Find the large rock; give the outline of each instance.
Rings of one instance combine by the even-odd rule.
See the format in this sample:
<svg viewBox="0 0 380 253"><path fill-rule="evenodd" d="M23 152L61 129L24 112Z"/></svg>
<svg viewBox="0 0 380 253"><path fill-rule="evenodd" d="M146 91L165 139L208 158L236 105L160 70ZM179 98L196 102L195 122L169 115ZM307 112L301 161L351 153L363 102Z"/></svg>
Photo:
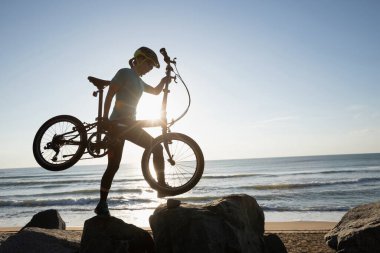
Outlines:
<svg viewBox="0 0 380 253"><path fill-rule="evenodd" d="M177 207L169 208L167 204L158 207L150 218L150 223L155 241L157 252L184 253L191 252L214 253L221 253L225 252L232 253L237 252L246 253L260 253L264 252L264 243L263 239L264 227L264 214L254 198L247 195L231 195L202 206L183 204Z"/></svg>
<svg viewBox="0 0 380 253"><path fill-rule="evenodd" d="M66 226L65 222L63 220L60 215L58 211L53 209L49 209L51 210L46 210L38 213L33 216L30 222L25 225L21 230L22 230L28 227L36 227L50 229L60 229L65 230Z"/></svg>
<svg viewBox="0 0 380 253"><path fill-rule="evenodd" d="M108 252L116 253L154 253L154 243L152 238L148 232L131 224L126 223L120 219L113 217L104 217L96 216L85 221L81 242L80 253L110 253Z"/></svg>
<svg viewBox="0 0 380 253"><path fill-rule="evenodd" d="M9 237L7 240L0 245L0 253L24 253L26 252L31 253L73 253L78 252L80 245L80 231L71 231L56 229L47 229L32 227L26 228L18 233Z"/></svg>
<svg viewBox="0 0 380 253"><path fill-rule="evenodd" d="M328 246L340 252L351 253L369 253L380 252L380 202L376 202L356 207L347 212L335 227L325 235L325 239Z"/></svg>

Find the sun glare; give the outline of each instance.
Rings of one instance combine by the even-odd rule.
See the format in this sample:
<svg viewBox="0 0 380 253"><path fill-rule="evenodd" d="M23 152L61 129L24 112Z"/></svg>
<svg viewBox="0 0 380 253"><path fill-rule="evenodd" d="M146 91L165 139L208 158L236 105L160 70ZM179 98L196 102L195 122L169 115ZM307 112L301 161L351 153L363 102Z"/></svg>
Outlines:
<svg viewBox="0 0 380 253"><path fill-rule="evenodd" d="M161 108L161 96L143 95L140 100L137 109L137 119L144 120L149 120L158 119L160 118Z"/></svg>

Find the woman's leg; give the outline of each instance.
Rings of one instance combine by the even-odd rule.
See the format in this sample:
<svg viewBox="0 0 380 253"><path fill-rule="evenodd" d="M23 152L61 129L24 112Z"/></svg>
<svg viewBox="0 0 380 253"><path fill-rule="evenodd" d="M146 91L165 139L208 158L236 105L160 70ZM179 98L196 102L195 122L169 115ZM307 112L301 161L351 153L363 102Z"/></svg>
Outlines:
<svg viewBox="0 0 380 253"><path fill-rule="evenodd" d="M165 184L165 174L164 169L165 171L165 166L163 154L163 149L161 145L160 145L153 150L153 163L155 171L156 171L158 183L161 184Z"/></svg>
<svg viewBox="0 0 380 253"><path fill-rule="evenodd" d="M114 176L118 170L120 165L124 144L124 140L118 140L109 148L108 153L108 164L106 170L103 175L101 182L100 195L100 200L102 201L106 201L107 199L109 190L111 187Z"/></svg>
<svg viewBox="0 0 380 253"><path fill-rule="evenodd" d="M137 127L133 129L124 134L123 137L124 138L141 147L146 148L150 147L154 139L154 138L141 128ZM163 154L163 150L162 146L157 146L153 151L153 163L155 170L157 174L157 178L158 182L164 184L165 182L165 178L164 171L165 167Z"/></svg>

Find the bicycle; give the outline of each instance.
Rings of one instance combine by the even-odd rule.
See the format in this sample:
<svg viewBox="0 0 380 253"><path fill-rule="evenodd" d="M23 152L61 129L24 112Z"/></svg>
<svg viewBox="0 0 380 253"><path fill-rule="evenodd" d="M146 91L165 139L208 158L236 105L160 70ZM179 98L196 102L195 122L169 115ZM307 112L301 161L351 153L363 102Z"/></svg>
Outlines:
<svg viewBox="0 0 380 253"><path fill-rule="evenodd" d="M204 157L200 147L191 137L181 133L171 132L170 128L179 120L184 117L190 107L191 99L189 91L185 83L179 74L176 64L176 57L172 60L167 54L164 47L160 51L166 63L166 75L176 82L178 77L188 92L188 104L186 110L176 119L168 122L166 109L169 91L169 82L164 85L161 108L161 117L157 120L147 120L125 121L121 120L111 121L107 125L102 118L103 102L103 90L112 82L89 76L88 80L98 89L92 93L94 97L98 97L98 116L93 123L82 122L76 117L69 115L59 115L48 120L38 129L33 142L33 153L36 160L41 167L51 171L61 171L70 168L80 160L89 158L82 158L83 154L89 154L91 159L106 156L108 148L117 138L110 139L109 130L114 126L125 127L124 133L136 127L162 127L162 134L155 138L150 147L144 150L141 161L141 167L144 178L152 188L169 196L179 195L192 189L201 179L204 169ZM159 183L153 166L153 150L159 146L164 147L165 171L165 184ZM172 72L176 75L171 76ZM172 68L173 64L176 70Z"/></svg>

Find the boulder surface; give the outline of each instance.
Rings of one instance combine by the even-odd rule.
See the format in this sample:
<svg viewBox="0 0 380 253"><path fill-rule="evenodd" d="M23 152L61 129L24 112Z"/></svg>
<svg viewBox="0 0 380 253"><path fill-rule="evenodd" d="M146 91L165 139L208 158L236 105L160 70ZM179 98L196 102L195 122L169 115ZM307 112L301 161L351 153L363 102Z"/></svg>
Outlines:
<svg viewBox="0 0 380 253"><path fill-rule="evenodd" d="M169 208L167 204L161 205L156 209L154 213L150 218L150 223L155 241L157 252L184 253L191 252L214 253L221 253L225 252L232 253L237 252L264 253L264 214L254 198L244 194L239 195L230 195L202 206L183 204Z"/></svg>
<svg viewBox="0 0 380 253"><path fill-rule="evenodd" d="M126 223L120 219L113 217L106 217L96 216L85 221L81 242L80 251L82 253L106 253L110 252L115 253L154 253L154 243L152 238L148 232L131 224Z"/></svg>
<svg viewBox="0 0 380 253"><path fill-rule="evenodd" d="M358 206L350 210L344 215L339 223L330 231L325 236L325 241L329 247L339 252L356 253L369 253L380 252L380 202L367 204Z"/></svg>
<svg viewBox="0 0 380 253"><path fill-rule="evenodd" d="M54 209L50 209L48 210L42 211L34 215L29 223L26 224L21 230L22 230L28 227L36 227L50 229L60 229L64 230L66 229L66 225L62 218L61 217L58 211Z"/></svg>
<svg viewBox="0 0 380 253"><path fill-rule="evenodd" d="M78 252L80 245L80 231L70 231L58 229L48 229L33 227L28 227L17 233L11 236L5 241L0 245L0 252L3 253L52 253L50 252L59 253L73 253Z"/></svg>

